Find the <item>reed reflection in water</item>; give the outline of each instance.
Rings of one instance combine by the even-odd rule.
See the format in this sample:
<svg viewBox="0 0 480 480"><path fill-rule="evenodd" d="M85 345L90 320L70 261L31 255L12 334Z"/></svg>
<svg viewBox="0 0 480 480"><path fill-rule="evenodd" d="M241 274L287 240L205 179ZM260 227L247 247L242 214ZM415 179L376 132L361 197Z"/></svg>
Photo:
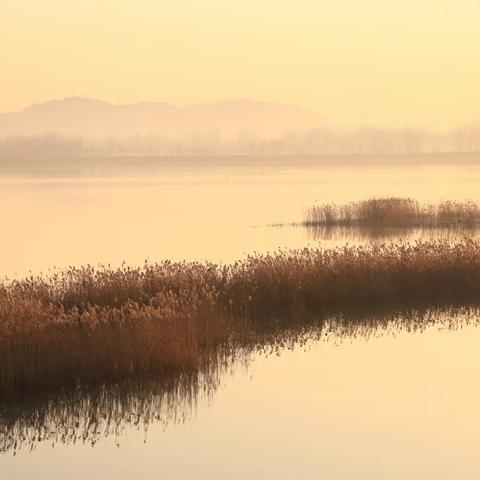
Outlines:
<svg viewBox="0 0 480 480"><path fill-rule="evenodd" d="M408 243L412 243L416 241L427 241L442 240L452 242L457 242L469 238L476 239L480 238L480 226L447 228L396 227L368 226L352 226L302 225L307 233L308 238L316 242L328 242L336 244L341 244L347 242L352 245L368 243L379 243L387 241L402 241Z"/></svg>
<svg viewBox="0 0 480 480"><path fill-rule="evenodd" d="M119 444L125 430L135 429L147 431L154 424L166 425L189 422L194 415L198 402L211 399L224 379L234 371L236 365L248 365L252 360L261 356L279 355L283 352L301 347L306 348L321 341L341 345L345 342L369 341L376 337L388 335L397 335L403 332L420 333L431 327L453 330L469 326L476 326L480 319L480 308L476 306L460 307L445 306L432 308L401 310L391 313L376 312L340 314L323 319L307 318L302 322L297 321L290 324L271 322L268 327L264 324L261 332L256 331L245 335L238 344L235 355L195 371L183 372L155 378L130 379L119 383L113 383L64 391L14 403L3 403L0 407L0 452L16 454L18 450L35 449L40 443L63 444L87 443L95 446L100 439L113 436Z"/></svg>
<svg viewBox="0 0 480 480"><path fill-rule="evenodd" d="M95 445L100 439L112 435L118 440L126 428L131 428L147 430L151 423L184 423L194 410L198 397L209 396L219 381L218 372L177 373L169 378L155 378L136 380L131 379L123 382L81 388L74 390L51 394L19 403L3 404L0 411L0 452L16 451L23 448L33 449L41 442L72 444L79 442Z"/></svg>

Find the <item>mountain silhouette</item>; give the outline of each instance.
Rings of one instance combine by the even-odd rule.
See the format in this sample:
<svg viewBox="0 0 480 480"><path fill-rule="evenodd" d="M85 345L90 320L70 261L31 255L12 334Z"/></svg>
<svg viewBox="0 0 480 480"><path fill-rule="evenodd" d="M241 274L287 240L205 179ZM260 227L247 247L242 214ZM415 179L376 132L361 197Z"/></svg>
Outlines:
<svg viewBox="0 0 480 480"><path fill-rule="evenodd" d="M225 136L237 135L242 132L251 132L263 136L274 136L290 131L312 128L318 125L318 118L309 111L295 106L255 101L246 99L230 100L180 107L165 103L141 103L129 105L114 105L104 101L81 97L71 97L34 104L17 113L0 113L0 135L34 135L51 133L87 137L129 136L136 135L176 136L180 137L202 133L213 133Z"/></svg>

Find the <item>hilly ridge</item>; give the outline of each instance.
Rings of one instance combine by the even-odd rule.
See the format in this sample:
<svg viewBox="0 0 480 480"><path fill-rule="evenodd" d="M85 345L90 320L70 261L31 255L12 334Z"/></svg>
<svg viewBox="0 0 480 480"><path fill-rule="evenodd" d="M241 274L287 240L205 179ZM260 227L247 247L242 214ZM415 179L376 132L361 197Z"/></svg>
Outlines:
<svg viewBox="0 0 480 480"><path fill-rule="evenodd" d="M180 107L165 103L142 103L127 105L114 105L104 101L80 97L70 97L31 105L18 113L0 113L0 135L26 135L52 133L80 136L97 137L148 134L180 137L200 133L215 133L224 136L236 135L244 131L251 131L263 136L275 136L291 130L301 130L317 126L319 120L313 113L298 107L287 105L242 99L200 104L184 107Z"/></svg>

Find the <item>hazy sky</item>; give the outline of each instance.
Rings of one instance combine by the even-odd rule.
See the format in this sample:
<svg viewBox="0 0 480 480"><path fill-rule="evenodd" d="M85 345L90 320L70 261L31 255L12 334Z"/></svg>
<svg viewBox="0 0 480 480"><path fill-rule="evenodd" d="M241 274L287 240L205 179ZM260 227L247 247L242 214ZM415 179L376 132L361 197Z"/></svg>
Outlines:
<svg viewBox="0 0 480 480"><path fill-rule="evenodd" d="M231 98L248 98L292 103L312 109L327 121L346 124L412 125L442 127L480 122L480 0L113 0L0 0L0 111L18 110L33 102L68 96L87 95L116 103L131 103L143 101L165 101L182 105Z"/></svg>

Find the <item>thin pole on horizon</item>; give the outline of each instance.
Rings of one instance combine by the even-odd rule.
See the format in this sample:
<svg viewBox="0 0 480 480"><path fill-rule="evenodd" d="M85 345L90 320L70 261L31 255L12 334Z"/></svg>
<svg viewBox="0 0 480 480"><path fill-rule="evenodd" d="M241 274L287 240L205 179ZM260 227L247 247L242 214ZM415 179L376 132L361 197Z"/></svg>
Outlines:
<svg viewBox="0 0 480 480"><path fill-rule="evenodd" d="M363 96L363 128L366 129L367 127L367 96L365 93Z"/></svg>

